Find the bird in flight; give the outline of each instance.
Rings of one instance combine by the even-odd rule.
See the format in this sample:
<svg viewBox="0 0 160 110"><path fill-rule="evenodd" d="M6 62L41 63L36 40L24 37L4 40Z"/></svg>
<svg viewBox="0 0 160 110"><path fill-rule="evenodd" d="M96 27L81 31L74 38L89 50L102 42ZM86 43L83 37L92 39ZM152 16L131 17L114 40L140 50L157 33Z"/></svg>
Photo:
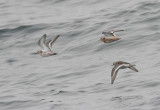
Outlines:
<svg viewBox="0 0 160 110"><path fill-rule="evenodd" d="M121 61L117 61L113 63L113 67L114 66L111 72L111 84L113 84L116 77L117 73L119 70L120 69L124 69L128 68L136 72L138 72L138 70L133 66L136 66L127 62Z"/></svg>
<svg viewBox="0 0 160 110"><path fill-rule="evenodd" d="M47 37L45 33L40 39L39 38L38 44L41 48L41 50L38 50L37 53L38 54L42 56L49 56L58 54L54 52L52 50L52 44L58 39L60 35L58 35L54 38L53 39L48 41L47 43L46 41L46 37Z"/></svg>

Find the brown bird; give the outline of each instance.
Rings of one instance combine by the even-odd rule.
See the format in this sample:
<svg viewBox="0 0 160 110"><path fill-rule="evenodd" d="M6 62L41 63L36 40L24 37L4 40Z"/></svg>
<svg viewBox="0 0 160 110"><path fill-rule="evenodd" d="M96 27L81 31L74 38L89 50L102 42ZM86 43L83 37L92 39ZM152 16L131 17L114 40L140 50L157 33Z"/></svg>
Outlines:
<svg viewBox="0 0 160 110"><path fill-rule="evenodd" d="M115 37L111 38L100 37L102 38L100 40L105 43L110 43L118 40L122 38Z"/></svg>
<svg viewBox="0 0 160 110"><path fill-rule="evenodd" d="M138 70L134 67L135 65L125 62L121 61L117 61L113 63L113 67L114 66L111 72L111 84L113 84L116 77L117 73L119 69L124 69L129 68L136 72L138 72Z"/></svg>

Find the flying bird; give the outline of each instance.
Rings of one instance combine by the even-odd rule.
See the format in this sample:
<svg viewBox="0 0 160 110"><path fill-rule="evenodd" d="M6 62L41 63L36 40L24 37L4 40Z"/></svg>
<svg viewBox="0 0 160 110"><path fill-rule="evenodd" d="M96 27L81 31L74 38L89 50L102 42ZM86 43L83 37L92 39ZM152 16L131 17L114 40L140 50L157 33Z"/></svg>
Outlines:
<svg viewBox="0 0 160 110"><path fill-rule="evenodd" d="M55 55L58 53L54 53L52 50L52 44L58 39L60 35L58 35L54 38L53 39L48 41L47 43L46 41L46 37L47 37L45 33L40 39L39 38L38 44L41 48L41 50L38 50L37 53L38 54L42 56L48 56Z"/></svg>
<svg viewBox="0 0 160 110"><path fill-rule="evenodd" d="M125 62L121 61L117 61L113 63L113 67L114 66L111 72L111 84L113 84L116 77L117 73L119 70L120 69L124 69L129 68L134 71L137 72L139 71L134 67L135 65Z"/></svg>

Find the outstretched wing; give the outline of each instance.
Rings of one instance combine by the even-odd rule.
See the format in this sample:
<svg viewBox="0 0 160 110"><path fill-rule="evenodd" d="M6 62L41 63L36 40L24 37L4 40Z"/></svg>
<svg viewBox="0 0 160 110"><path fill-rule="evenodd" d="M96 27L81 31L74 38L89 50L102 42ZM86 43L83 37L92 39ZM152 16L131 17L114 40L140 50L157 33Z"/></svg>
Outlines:
<svg viewBox="0 0 160 110"><path fill-rule="evenodd" d="M125 65L118 65L120 66L116 66L112 69L111 76L111 84L113 84L115 79L117 75L117 73L120 68L124 66Z"/></svg>
<svg viewBox="0 0 160 110"><path fill-rule="evenodd" d="M38 42L38 45L43 49L44 49L46 37L46 34L44 34L40 39Z"/></svg>
<svg viewBox="0 0 160 110"><path fill-rule="evenodd" d="M115 30L112 32L118 32L123 31L125 30Z"/></svg>
<svg viewBox="0 0 160 110"><path fill-rule="evenodd" d="M130 67L129 68L136 72L138 72L138 71L134 66L136 65L134 65Z"/></svg>
<svg viewBox="0 0 160 110"><path fill-rule="evenodd" d="M57 35L55 38L47 42L46 45L50 50L50 52L52 48L52 44L57 40L60 35Z"/></svg>
<svg viewBox="0 0 160 110"><path fill-rule="evenodd" d="M118 66L114 66L112 69L111 73L111 77L112 77L117 67Z"/></svg>

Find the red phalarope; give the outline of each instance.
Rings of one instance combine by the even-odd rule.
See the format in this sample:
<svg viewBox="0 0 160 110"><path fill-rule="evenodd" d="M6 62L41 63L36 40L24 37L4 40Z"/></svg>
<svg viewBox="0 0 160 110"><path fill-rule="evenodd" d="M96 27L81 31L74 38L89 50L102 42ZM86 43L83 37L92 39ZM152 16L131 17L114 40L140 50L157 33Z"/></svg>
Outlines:
<svg viewBox="0 0 160 110"><path fill-rule="evenodd" d="M107 32L102 32L102 34L103 34L107 37L101 37L101 39L100 40L105 43L110 43L118 40L122 38L116 37L115 32L123 31L125 30L114 30L116 31L112 30ZM109 37L110 35L110 38L105 38L108 37Z"/></svg>
<svg viewBox="0 0 160 110"><path fill-rule="evenodd" d="M46 40L46 34L44 34L40 39L38 42L38 44L42 49L43 50L38 50L37 53L38 54L42 56L48 56L55 55L58 53L54 53L52 50L52 44L57 40L60 35L58 35L54 38L53 39L48 41L47 43ZM45 51L46 48L47 51Z"/></svg>
<svg viewBox="0 0 160 110"><path fill-rule="evenodd" d="M113 84L116 77L117 73L119 69L124 69L129 68L134 71L137 72L139 71L134 67L135 65L125 62L121 61L116 61L118 62L114 62L113 65L114 66L111 72L111 84Z"/></svg>

